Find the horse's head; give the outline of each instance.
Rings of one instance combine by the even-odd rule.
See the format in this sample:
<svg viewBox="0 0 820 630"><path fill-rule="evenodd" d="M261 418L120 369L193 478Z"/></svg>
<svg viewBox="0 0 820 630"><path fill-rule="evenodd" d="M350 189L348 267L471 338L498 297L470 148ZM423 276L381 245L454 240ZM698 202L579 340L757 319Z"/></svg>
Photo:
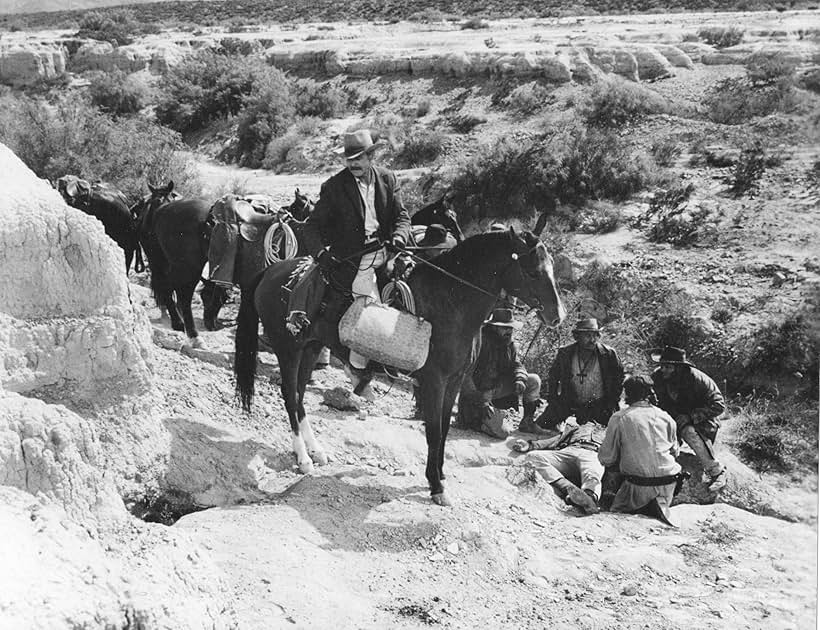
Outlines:
<svg viewBox="0 0 820 630"><path fill-rule="evenodd" d="M308 196L300 192L299 188L296 188L294 202L288 206L283 207L282 209L287 211L296 221L305 221L313 210L315 204Z"/></svg>
<svg viewBox="0 0 820 630"><path fill-rule="evenodd" d="M517 233L513 227L508 232L512 249L511 256L513 263L504 270L503 285L508 293L522 300L529 306L538 310L539 318L547 325L553 327L559 325L566 316L566 312L559 295L553 269L553 260L542 241L530 232Z"/></svg>
<svg viewBox="0 0 820 630"><path fill-rule="evenodd" d="M91 191L91 184L87 181L73 175L65 175L56 180L56 188L67 204L73 207L82 208L88 201Z"/></svg>
<svg viewBox="0 0 820 630"><path fill-rule="evenodd" d="M158 187L152 186L149 182L148 187L150 192L139 200L130 208L132 216L138 222L147 212L151 212L160 206L181 197L180 194L174 191L174 183L171 179L166 186Z"/></svg>

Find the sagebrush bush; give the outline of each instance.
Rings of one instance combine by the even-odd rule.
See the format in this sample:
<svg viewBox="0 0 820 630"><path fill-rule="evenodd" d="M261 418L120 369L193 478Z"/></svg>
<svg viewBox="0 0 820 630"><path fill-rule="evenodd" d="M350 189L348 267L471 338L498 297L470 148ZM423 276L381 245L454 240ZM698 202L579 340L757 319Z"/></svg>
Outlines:
<svg viewBox="0 0 820 630"><path fill-rule="evenodd" d="M502 139L493 145L482 147L478 154L460 165L450 185L456 197L455 202L464 222L493 217L529 218L533 213L554 212L557 202L580 204L589 199L623 200L652 182L651 165L646 155L634 150L617 134L605 129L587 128L579 124L569 124L535 137Z"/></svg>
<svg viewBox="0 0 820 630"><path fill-rule="evenodd" d="M200 186L194 166L181 150L183 146L178 134L137 117L115 119L80 101L61 101L54 105L35 99L6 97L0 108L0 140L10 148L40 177L54 180L66 174L73 174L91 180L99 179L112 183L133 199L145 193L147 182L158 183L173 179L179 190L191 192Z"/></svg>
<svg viewBox="0 0 820 630"><path fill-rule="evenodd" d="M716 26L712 27L704 27L698 30L698 36L704 42L717 48L724 48L733 46L742 42L745 33L743 29L737 26Z"/></svg>
<svg viewBox="0 0 820 630"><path fill-rule="evenodd" d="M753 53L745 62L747 75L753 86L762 86L771 84L784 79L789 81L793 80L797 64L795 60L779 50L774 54Z"/></svg>
<svg viewBox="0 0 820 630"><path fill-rule="evenodd" d="M648 115L668 112L668 106L665 100L655 92L639 84L617 77L613 77L600 81L594 85L584 102L579 107L580 112L587 124L600 127L620 127L626 124L638 122Z"/></svg>
<svg viewBox="0 0 820 630"><path fill-rule="evenodd" d="M743 406L738 414L737 430L732 442L746 462L759 471L775 470L783 472L793 472L816 471L818 460L817 406L783 401L772 402L768 400L752 399Z"/></svg>
<svg viewBox="0 0 820 630"><path fill-rule="evenodd" d="M485 20L479 17L474 17L469 19L462 23L460 28L463 30L472 29L472 30L489 29L489 24Z"/></svg>
<svg viewBox="0 0 820 630"><path fill-rule="evenodd" d="M219 43L218 52L228 55L247 56L254 54L259 53L263 50L263 46L258 40L246 39L235 37L227 37L221 39Z"/></svg>
<svg viewBox="0 0 820 630"><path fill-rule="evenodd" d="M767 163L767 156L760 140L755 142L744 148L734 168L730 181L730 192L737 198L747 194L753 194L759 189L760 181L766 169Z"/></svg>
<svg viewBox="0 0 820 630"><path fill-rule="evenodd" d="M313 137L321 131L321 122L319 118L309 117L295 121L289 128L288 132L283 135L271 139L266 147L261 165L264 168L278 172L285 170L293 170L300 166L304 169L307 165L299 149L306 138Z"/></svg>
<svg viewBox="0 0 820 630"><path fill-rule="evenodd" d="M794 87L794 80L790 77L782 77L771 83L755 87L748 77L738 77L724 80L709 90L704 101L709 119L720 124L742 124L756 117L764 116L777 112L787 112L793 110L799 102Z"/></svg>
<svg viewBox="0 0 820 630"><path fill-rule="evenodd" d="M340 117L348 110L349 95L345 90L328 82L320 83L310 79L297 79L294 83L292 89L295 100L296 115L307 117L316 117L326 119Z"/></svg>
<svg viewBox="0 0 820 630"><path fill-rule="evenodd" d="M415 167L430 163L436 160L442 152L444 145L444 138L441 133L431 130L423 129L408 136L405 140L400 149L394 158L397 165L407 167Z"/></svg>
<svg viewBox="0 0 820 630"><path fill-rule="evenodd" d="M820 339L812 329L808 314L802 311L796 311L780 319L769 322L747 336L742 344L747 348L743 366L752 371L760 370L772 375L792 375L799 373L816 385L818 374L818 348L820 348Z"/></svg>
<svg viewBox="0 0 820 630"><path fill-rule="evenodd" d="M647 210L635 223L635 227L645 227L647 238L654 242L663 242L682 247L713 242L717 238L719 217L713 210L708 207L690 202L690 197L694 189L692 184L674 186L668 190L659 192L654 195Z"/></svg>
<svg viewBox="0 0 820 630"><path fill-rule="evenodd" d="M138 112L149 103L150 91L147 86L132 75L127 75L118 69L111 72L97 72L90 80L88 89L91 102L102 111L116 116L134 114Z"/></svg>
<svg viewBox="0 0 820 630"><path fill-rule="evenodd" d="M449 119L449 123L457 133L468 133L478 125L486 123L488 118L475 114L466 113L454 116Z"/></svg>
<svg viewBox="0 0 820 630"><path fill-rule="evenodd" d="M655 141L650 148L650 153L658 164L665 167L672 165L682 152L682 147L680 142L670 138Z"/></svg>
<svg viewBox="0 0 820 630"><path fill-rule="evenodd" d="M184 133L200 129L213 120L237 115L255 88L258 93L260 84L281 83L282 72L258 59L223 55L210 51L200 51L195 54L186 56L180 64L170 69L160 82L157 91L159 95L156 111L157 121L177 131ZM284 88L289 97L289 91L285 83Z"/></svg>
<svg viewBox="0 0 820 630"><path fill-rule="evenodd" d="M576 231L581 233L592 234L601 234L611 232L617 229L622 221L622 213L620 207L612 204L593 204L575 215L573 223Z"/></svg>
<svg viewBox="0 0 820 630"><path fill-rule="evenodd" d="M135 17L133 11L126 9L115 9L104 12L92 11L84 14L80 22L80 26L77 37L113 42L119 45L126 45L132 43L135 36L143 33L142 25Z"/></svg>
<svg viewBox="0 0 820 630"><path fill-rule="evenodd" d="M550 96L550 90L546 87L536 82L531 82L517 87L511 91L504 101L509 108L521 114L530 114L541 109L549 102Z"/></svg>

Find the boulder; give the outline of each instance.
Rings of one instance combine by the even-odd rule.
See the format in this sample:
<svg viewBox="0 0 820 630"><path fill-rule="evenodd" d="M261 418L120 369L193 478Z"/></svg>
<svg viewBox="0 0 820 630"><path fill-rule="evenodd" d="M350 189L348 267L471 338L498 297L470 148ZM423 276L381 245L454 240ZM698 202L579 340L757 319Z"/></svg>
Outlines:
<svg viewBox="0 0 820 630"><path fill-rule="evenodd" d="M665 44L654 44L654 48L670 62L671 66L692 69L694 66L692 59L684 52L680 48L676 46Z"/></svg>
<svg viewBox="0 0 820 630"><path fill-rule="evenodd" d="M150 59L148 68L151 74L158 75L166 74L168 70L179 64L190 51L190 47L183 47L173 43L165 42L152 47L150 51Z"/></svg>
<svg viewBox="0 0 820 630"><path fill-rule="evenodd" d="M467 76L472 73L473 69L471 60L465 52L454 52L439 58L436 68L438 73L450 76L463 77Z"/></svg>
<svg viewBox="0 0 820 630"><path fill-rule="evenodd" d="M0 82L16 86L28 85L44 79L53 79L65 74L66 62L66 50L60 45L26 44L0 47Z"/></svg>
<svg viewBox="0 0 820 630"><path fill-rule="evenodd" d="M620 47L610 46L603 46L595 47L589 46L584 49L588 56L590 63L606 73L612 73L636 82L639 80L638 67L638 63L634 55L629 51Z"/></svg>
<svg viewBox="0 0 820 630"><path fill-rule="evenodd" d="M544 55L539 57L539 63L541 74L549 81L557 83L565 83L571 81L573 74L570 61L566 56L555 54Z"/></svg>
<svg viewBox="0 0 820 630"><path fill-rule="evenodd" d="M713 54L717 51L715 48L707 44L700 42L682 42L676 46L689 56L693 62L700 62L703 56Z"/></svg>
<svg viewBox="0 0 820 630"><path fill-rule="evenodd" d="M634 55L638 68L638 76L640 80L654 80L668 77L673 75L672 67L670 63L664 55L654 48L649 46L635 46L630 48L630 52Z"/></svg>
<svg viewBox="0 0 820 630"><path fill-rule="evenodd" d="M573 47L567 50L571 71L572 80L581 83L587 83L595 81L601 77L603 73L596 66L592 64L587 54L584 50Z"/></svg>
<svg viewBox="0 0 820 630"><path fill-rule="evenodd" d="M93 399L99 391L140 388L147 385L152 347L149 322L143 310L131 302L128 282L121 263L122 254L114 242L105 235L102 224L93 217L66 205L60 195L46 181L38 179L8 148L0 143L0 168L4 174L5 192L0 201L0 265L4 271L0 276L0 354L5 358L0 367L0 385L10 391L27 392L48 386L62 388L70 399Z"/></svg>

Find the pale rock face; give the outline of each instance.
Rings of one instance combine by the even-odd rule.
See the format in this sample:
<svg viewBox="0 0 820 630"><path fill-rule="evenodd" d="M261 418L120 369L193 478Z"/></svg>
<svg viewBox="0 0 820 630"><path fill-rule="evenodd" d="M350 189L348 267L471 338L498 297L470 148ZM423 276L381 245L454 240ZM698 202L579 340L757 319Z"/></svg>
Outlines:
<svg viewBox="0 0 820 630"><path fill-rule="evenodd" d="M87 521L103 515L124 514L124 506L110 478L104 478L99 467L99 446L93 426L87 421L62 406L54 406L35 399L8 392L0 392L0 477L4 486L12 486L34 495L44 496L61 505L68 515L79 521Z"/></svg>
<svg viewBox="0 0 820 630"><path fill-rule="evenodd" d="M33 83L43 79L51 79L64 75L66 67L66 51L62 46L56 45L32 44L18 45L0 48L0 82L19 86Z"/></svg>
<svg viewBox="0 0 820 630"><path fill-rule="evenodd" d="M671 64L663 54L654 48L647 46L636 46L629 49L635 57L638 68L638 76L640 80L650 80L663 78L672 76L673 72Z"/></svg>
<svg viewBox="0 0 820 630"><path fill-rule="evenodd" d="M128 283L123 269L121 251L104 233L102 225L94 218L66 205L58 193L46 182L37 178L6 146L0 144L0 171L4 173L5 194L0 198L0 266L4 271L0 276L0 352L0 383L5 389L22 392L48 386L67 387L75 398L90 397L98 387L109 387L112 380L122 381L124 385L141 385L148 380L151 346L150 325L144 312L131 303Z"/></svg>
<svg viewBox="0 0 820 630"><path fill-rule="evenodd" d="M616 47L611 47L602 46L598 47L587 47L586 52L590 62L604 72L616 74L633 81L639 81L638 67L638 63L635 57L630 51Z"/></svg>
<svg viewBox="0 0 820 630"><path fill-rule="evenodd" d="M681 67L688 69L692 69L694 66L692 59L678 47L676 46L665 44L655 44L654 48L667 59L672 66Z"/></svg>
<svg viewBox="0 0 820 630"><path fill-rule="evenodd" d="M687 54L693 62L699 62L704 55L710 55L716 52L715 48L707 44L700 42L682 42L676 46Z"/></svg>

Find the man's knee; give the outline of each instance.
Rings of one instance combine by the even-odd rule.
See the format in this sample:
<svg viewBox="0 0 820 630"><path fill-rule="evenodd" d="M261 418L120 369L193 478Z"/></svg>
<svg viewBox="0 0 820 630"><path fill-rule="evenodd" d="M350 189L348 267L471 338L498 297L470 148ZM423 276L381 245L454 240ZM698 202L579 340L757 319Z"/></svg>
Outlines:
<svg viewBox="0 0 820 630"><path fill-rule="evenodd" d="M526 401L535 401L540 397L541 383L540 377L536 374L532 373L528 373L525 384L525 390L522 398Z"/></svg>

